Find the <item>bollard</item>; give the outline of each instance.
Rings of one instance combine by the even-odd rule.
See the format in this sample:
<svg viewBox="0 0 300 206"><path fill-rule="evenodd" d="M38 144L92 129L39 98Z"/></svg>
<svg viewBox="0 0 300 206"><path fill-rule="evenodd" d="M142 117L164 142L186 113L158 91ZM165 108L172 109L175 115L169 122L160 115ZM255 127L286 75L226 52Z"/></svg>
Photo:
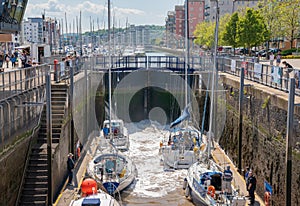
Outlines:
<svg viewBox="0 0 300 206"><path fill-rule="evenodd" d="M58 71L57 67L58 61L57 59L54 59L54 81L58 83L59 81L58 75Z"/></svg>

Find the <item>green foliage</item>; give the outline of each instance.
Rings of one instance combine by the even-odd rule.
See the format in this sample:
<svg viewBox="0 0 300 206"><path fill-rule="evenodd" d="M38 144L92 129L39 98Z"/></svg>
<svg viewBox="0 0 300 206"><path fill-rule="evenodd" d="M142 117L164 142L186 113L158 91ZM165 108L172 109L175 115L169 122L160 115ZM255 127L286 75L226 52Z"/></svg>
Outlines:
<svg viewBox="0 0 300 206"><path fill-rule="evenodd" d="M204 21L197 25L194 34L196 37L195 43L199 45L201 45L209 49L212 48L214 40L214 32L215 24L211 22Z"/></svg>
<svg viewBox="0 0 300 206"><path fill-rule="evenodd" d="M268 106L270 98L270 96L268 96L264 101L262 105L262 109L264 109Z"/></svg>
<svg viewBox="0 0 300 206"><path fill-rule="evenodd" d="M225 45L230 45L234 47L235 49L237 46L237 40L238 30L239 17L237 12L235 12L231 17L229 21L227 23L225 27L225 30L222 36L223 42L224 40Z"/></svg>
<svg viewBox="0 0 300 206"><path fill-rule="evenodd" d="M281 11L282 19L281 17L282 24L284 28L284 35L291 43L291 49L293 40L295 40L299 34L300 30L300 21L299 23L300 15L300 0L294 0L292 1L283 1L281 4Z"/></svg>
<svg viewBox="0 0 300 206"><path fill-rule="evenodd" d="M297 49L296 48L292 48L292 49L285 50L281 52L282 57L283 56L292 55L292 53L297 51Z"/></svg>
<svg viewBox="0 0 300 206"><path fill-rule="evenodd" d="M251 8L247 8L246 10L246 14L242 17L240 19L238 29L238 41L240 45L242 45L250 50L251 47L255 46L264 42L265 41L265 37L268 36L268 32L261 16L259 12Z"/></svg>

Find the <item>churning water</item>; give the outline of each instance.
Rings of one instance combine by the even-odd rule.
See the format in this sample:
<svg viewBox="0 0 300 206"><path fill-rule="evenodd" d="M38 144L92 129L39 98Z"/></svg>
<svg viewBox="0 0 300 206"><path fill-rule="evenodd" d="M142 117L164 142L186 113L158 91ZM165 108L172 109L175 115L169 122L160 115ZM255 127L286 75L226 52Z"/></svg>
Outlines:
<svg viewBox="0 0 300 206"><path fill-rule="evenodd" d="M122 205L129 205L127 206L139 205L193 205L190 201L185 198L182 188L183 181L187 174L187 170L176 170L172 171L168 170L164 170L164 167L161 161L161 156L159 153L159 143L167 132L162 126L155 122L146 121L142 121L138 123L133 123L126 125L130 136L130 148L128 152L124 152L135 162L138 172L138 176L134 184L133 184L126 190L122 192Z"/></svg>

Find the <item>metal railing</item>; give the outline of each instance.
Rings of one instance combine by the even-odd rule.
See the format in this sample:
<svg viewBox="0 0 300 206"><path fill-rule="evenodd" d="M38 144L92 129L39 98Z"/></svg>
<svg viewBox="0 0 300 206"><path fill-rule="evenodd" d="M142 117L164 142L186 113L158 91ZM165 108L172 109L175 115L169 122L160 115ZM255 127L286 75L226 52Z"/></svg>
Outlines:
<svg viewBox="0 0 300 206"><path fill-rule="evenodd" d="M124 57L120 56L114 56L110 57L106 56L96 56L96 65L95 70L107 70L109 66L109 60L111 60L111 68L114 70L129 70L146 69L150 68L155 69L166 69L174 71L184 71L186 65L187 65L184 57L170 56L128 56ZM204 69L202 59L197 56L192 56L189 60L189 69L194 70L200 70Z"/></svg>
<svg viewBox="0 0 300 206"><path fill-rule="evenodd" d="M44 64L46 65L32 66L34 67L22 68L14 69L11 71L4 72L0 73L0 100L2 101L13 97L25 92L26 91L35 89L41 86L45 85L46 81L45 77L47 72L50 70L49 65Z"/></svg>
<svg viewBox="0 0 300 206"><path fill-rule="evenodd" d="M244 69L244 73L245 79L262 84L263 85L276 89L286 92L290 91L289 90L289 86L290 78L296 78L296 92L295 90L296 95L300 95L300 83L299 79L300 69L294 68L291 70L287 70L286 68L260 63L256 63L252 61L245 61L242 59L235 59L223 57L218 58L218 70L237 76L240 76L242 66Z"/></svg>

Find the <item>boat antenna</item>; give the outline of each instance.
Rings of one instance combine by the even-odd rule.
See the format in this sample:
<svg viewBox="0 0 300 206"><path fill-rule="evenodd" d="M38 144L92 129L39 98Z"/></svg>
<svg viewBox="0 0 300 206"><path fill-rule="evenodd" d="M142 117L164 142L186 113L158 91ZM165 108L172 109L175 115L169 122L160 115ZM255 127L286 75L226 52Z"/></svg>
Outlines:
<svg viewBox="0 0 300 206"><path fill-rule="evenodd" d="M216 0L216 8L217 6L216 13L216 17L215 36L213 58L213 64L214 64L212 72L212 79L211 83L212 87L211 92L210 111L209 126L209 132L207 141L208 159L210 158L211 154L211 142L213 141L212 138L212 122L214 118L213 117L214 110L213 110L215 98L215 75L217 71L217 55L218 37L219 18L219 11L218 0ZM208 165L209 167L209 164Z"/></svg>

